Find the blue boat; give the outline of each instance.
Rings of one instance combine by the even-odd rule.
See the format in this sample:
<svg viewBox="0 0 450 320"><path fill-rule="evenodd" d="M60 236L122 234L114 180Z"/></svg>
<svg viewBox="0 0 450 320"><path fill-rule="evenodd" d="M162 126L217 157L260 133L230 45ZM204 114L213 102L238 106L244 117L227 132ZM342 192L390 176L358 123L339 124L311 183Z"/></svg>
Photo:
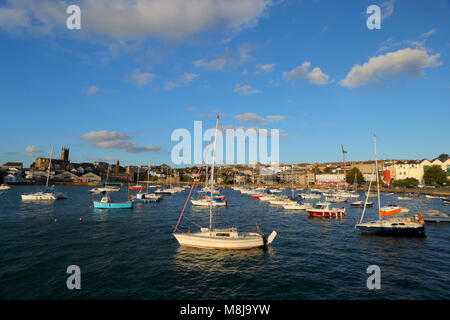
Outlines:
<svg viewBox="0 0 450 320"><path fill-rule="evenodd" d="M106 195L99 201L94 201L93 200L94 208L103 209L128 209L133 207L133 203L132 201L122 202L112 202L110 196Z"/></svg>

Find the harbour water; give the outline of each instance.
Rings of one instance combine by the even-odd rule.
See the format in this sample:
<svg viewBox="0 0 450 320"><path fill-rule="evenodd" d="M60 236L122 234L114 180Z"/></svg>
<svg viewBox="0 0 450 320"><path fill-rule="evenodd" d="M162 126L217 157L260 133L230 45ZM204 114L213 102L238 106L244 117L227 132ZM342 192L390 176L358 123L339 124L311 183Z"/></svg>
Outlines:
<svg viewBox="0 0 450 320"><path fill-rule="evenodd" d="M20 194L35 190L33 186L15 186L0 196L0 299L264 299L291 300L310 299L450 299L450 223L426 223L426 237L395 237L362 235L353 228L363 209L352 208L346 203L333 205L347 208L347 217L339 219L308 218L306 211L293 212L269 205L230 189L222 189L222 193L227 197L229 206L215 210L215 226L220 227L237 227L241 231L255 231L257 223L266 234L276 229L278 235L269 248L238 251L208 250L180 247L172 233L189 191L170 196L166 195L160 203L136 204L132 210L103 211L92 208L92 200L102 196L89 194L88 187L59 186L58 191L67 192L69 199L50 202L25 202L20 199ZM400 201L395 194L382 199L383 204L394 203L410 208L411 212L424 212L429 209L449 212L440 199ZM179 227L194 230L209 224L208 208L188 208ZM369 265L378 265L381 270L381 290L369 290L365 284L369 275L366 271ZM68 265L78 265L81 270L81 290L67 290ZM114 200L126 200L127 192L123 187L121 192L110 193ZM377 207L367 209L365 220L377 219Z"/></svg>

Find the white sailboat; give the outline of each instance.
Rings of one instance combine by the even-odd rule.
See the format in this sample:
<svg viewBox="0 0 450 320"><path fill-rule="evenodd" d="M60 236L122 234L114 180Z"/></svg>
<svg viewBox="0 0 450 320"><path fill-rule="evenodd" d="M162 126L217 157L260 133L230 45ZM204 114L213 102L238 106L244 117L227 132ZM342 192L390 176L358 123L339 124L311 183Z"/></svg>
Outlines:
<svg viewBox="0 0 450 320"><path fill-rule="evenodd" d="M181 219L184 209L181 214L173 234L180 245L185 246L201 248L218 249L246 249L265 246L270 244L276 236L276 232L274 230L267 239L261 232L238 232L236 228L217 229L213 227L213 207L212 203L213 195L211 192L210 196L211 202L209 208L210 211L209 228L201 228L199 232L194 232L182 233L178 231L178 225ZM212 178L214 175L214 167L219 119L218 115L215 134L212 168ZM211 182L212 189L214 186L214 179Z"/></svg>
<svg viewBox="0 0 450 320"><path fill-rule="evenodd" d="M381 207L379 184L379 179L377 158L376 139L376 135L374 135L375 155L375 170L376 175L379 219L377 220L363 223L363 221L366 205L365 205L359 222L354 226L362 232L369 233L395 235L399 234L404 235L424 235L424 221L419 212L417 221L414 217L409 218L403 217L391 217L394 215L401 212L403 208L396 206L389 206ZM370 194L371 181L370 180L369 189L366 195ZM366 204L369 197L370 196L366 196Z"/></svg>
<svg viewBox="0 0 450 320"><path fill-rule="evenodd" d="M132 199L132 201L137 202L159 202L162 198L162 196L155 193L153 193L149 192L150 169L151 169L150 162L148 167L147 174L147 183L146 192L142 192L143 189L140 189L138 194L137 192L136 197Z"/></svg>
<svg viewBox="0 0 450 320"><path fill-rule="evenodd" d="M49 160L49 164L47 172L46 186L44 190L44 191L37 192L26 194L22 194L21 197L22 200L29 200L33 201L38 200L57 200L57 197L55 193L55 189L53 188L49 188L48 183L49 185L49 179L51 166L51 162L53 150L53 146L52 146Z"/></svg>

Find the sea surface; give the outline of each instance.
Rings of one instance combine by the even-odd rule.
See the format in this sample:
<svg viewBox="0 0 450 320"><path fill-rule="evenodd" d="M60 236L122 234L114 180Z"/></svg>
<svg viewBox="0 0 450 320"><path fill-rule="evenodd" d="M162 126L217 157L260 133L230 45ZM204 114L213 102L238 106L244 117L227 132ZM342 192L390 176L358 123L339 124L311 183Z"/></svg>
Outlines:
<svg viewBox="0 0 450 320"><path fill-rule="evenodd" d="M50 202L25 202L20 199L21 194L42 189L34 186L14 186L0 196L0 299L256 299L298 300L303 299L450 299L450 223L427 223L425 229L426 237L401 237L362 235L353 227L360 217L362 209L350 208L350 204L334 204L347 207L347 217L339 219L309 218L305 211L291 212L277 206L272 206L230 189L221 189L228 200L228 207L215 209L215 227L237 227L241 231L255 231L257 223L267 235L274 229L279 233L270 247L239 251L211 250L180 247L172 233L187 197L189 190L172 196L166 195L160 203L136 204L132 210L103 211L92 208L92 200L102 197L88 193L89 187L71 186L58 186L58 191L67 192L69 199ZM397 195L382 198L382 204L395 203L410 208L411 212L423 212L432 209L448 212L449 208L439 198L422 202L423 197L407 201L397 200ZM180 223L180 229L195 231L209 224L209 212L207 208L188 207ZM69 276L66 272L69 265L78 265L81 271L81 290L69 290L65 284ZM367 268L372 265L380 266L381 289L369 290L366 285L368 277ZM123 186L121 192L110 193L114 200L127 200L127 190ZM376 206L367 210L364 221L377 218ZM362 192L360 199L365 200Z"/></svg>

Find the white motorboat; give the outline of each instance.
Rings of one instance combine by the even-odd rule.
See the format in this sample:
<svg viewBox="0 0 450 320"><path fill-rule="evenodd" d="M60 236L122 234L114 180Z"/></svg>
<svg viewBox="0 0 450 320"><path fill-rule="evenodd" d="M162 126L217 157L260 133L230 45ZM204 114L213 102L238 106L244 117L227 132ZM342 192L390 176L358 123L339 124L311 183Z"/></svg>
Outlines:
<svg viewBox="0 0 450 320"><path fill-rule="evenodd" d="M290 199L286 199L288 198L284 199L280 199L270 200L269 203L271 205L277 205L281 206L291 204L296 202Z"/></svg>
<svg viewBox="0 0 450 320"><path fill-rule="evenodd" d="M8 190L12 188L8 185L6 184L1 184L0 186L0 190Z"/></svg>
<svg viewBox="0 0 450 320"><path fill-rule="evenodd" d="M347 202L348 197L342 197L341 195L335 194L329 197L325 197L325 201L335 203L342 203Z"/></svg>
<svg viewBox="0 0 450 320"><path fill-rule="evenodd" d="M302 203L295 202L291 203L283 205L283 208L287 210L307 210L313 208L313 204L311 203Z"/></svg>
<svg viewBox="0 0 450 320"><path fill-rule="evenodd" d="M210 215L209 228L200 228L200 231L192 233L190 230L186 233L178 232L178 226L186 207L186 203L185 205L176 224L173 235L181 246L215 249L247 249L259 247L263 247L270 244L276 236L276 232L274 230L267 239L262 232L243 232L239 233L236 228L217 229L213 227L213 207L212 203L213 199L213 195L211 192L210 196L209 211ZM212 172L211 176L214 177L215 157L219 119L217 115L217 119L214 143L212 167ZM212 188L214 185L214 179L212 179L211 184ZM187 203L189 199L189 195L186 201Z"/></svg>
<svg viewBox="0 0 450 320"><path fill-rule="evenodd" d="M258 198L259 200L264 202L268 202L272 200L276 200L278 197L279 199L279 197L272 195L266 195L262 196Z"/></svg>
<svg viewBox="0 0 450 320"><path fill-rule="evenodd" d="M52 192L37 192L33 193L27 194L22 194L21 197L22 200L32 200L30 201L39 200L57 200L57 199L56 195Z"/></svg>
<svg viewBox="0 0 450 320"><path fill-rule="evenodd" d="M321 194L311 193L309 194L298 194L298 195L301 199L308 200L316 200L321 199L322 195Z"/></svg>

